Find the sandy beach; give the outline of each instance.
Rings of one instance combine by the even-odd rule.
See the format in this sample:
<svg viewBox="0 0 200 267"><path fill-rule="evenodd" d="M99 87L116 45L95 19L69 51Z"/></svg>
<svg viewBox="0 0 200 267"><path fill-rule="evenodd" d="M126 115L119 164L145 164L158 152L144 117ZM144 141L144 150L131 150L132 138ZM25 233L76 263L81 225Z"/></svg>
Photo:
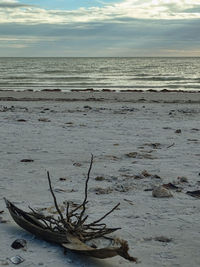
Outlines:
<svg viewBox="0 0 200 267"><path fill-rule="evenodd" d="M54 189L60 203L67 200L80 203L84 196L84 185L90 161L91 153L95 156L89 183L88 208L89 222L101 216L120 202L120 207L104 220L109 227L122 227L115 235L128 241L131 255L138 258L140 267L155 267L166 266L195 267L200 265L199 249L200 245L200 210L199 199L185 193L200 189L200 170L199 166L200 154L200 123L200 93L178 92L77 92L28 92L0 91L1 149L0 174L0 209L1 213L0 230L1 241L0 248L0 265L6 264L13 266L8 259L19 254L25 261L19 266L72 267L90 267L133 266L133 264L119 257L103 260L97 260L68 252L66 256L59 246L45 242L26 232L14 223L7 210L3 198L5 197L27 211L29 206L36 208L50 207L54 204L48 188L46 170L50 172ZM177 188L169 190L173 197L166 198L152 197L152 191L156 186L172 183ZM11 249L12 242L19 238L25 239L27 243L27 251ZM31 162L22 162L27 158Z"/></svg>
<svg viewBox="0 0 200 267"><path fill-rule="evenodd" d="M96 91L92 89L87 89L85 90L64 92L55 90L56 91L50 91L46 90L40 91L20 91L4 90L0 91L0 100L4 100L13 101L11 100L20 101L43 101L41 100L58 101L101 101L124 102L129 102L134 103L134 102L163 103L200 103L200 92L193 92L185 91L187 92L171 91L166 90L153 92L152 90L146 91L122 91L118 92L106 91Z"/></svg>

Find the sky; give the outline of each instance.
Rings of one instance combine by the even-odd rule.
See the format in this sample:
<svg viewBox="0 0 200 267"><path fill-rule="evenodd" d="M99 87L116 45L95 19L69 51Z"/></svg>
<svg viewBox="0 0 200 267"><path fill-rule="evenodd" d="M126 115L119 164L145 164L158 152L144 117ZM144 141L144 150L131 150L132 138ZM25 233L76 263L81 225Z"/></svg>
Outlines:
<svg viewBox="0 0 200 267"><path fill-rule="evenodd" d="M125 57L150 56L193 56L195 57L200 56L200 0L101 0L11 0L0 0L0 56L15 57L15 56L52 57L101 57L105 56L113 57L120 56Z"/></svg>

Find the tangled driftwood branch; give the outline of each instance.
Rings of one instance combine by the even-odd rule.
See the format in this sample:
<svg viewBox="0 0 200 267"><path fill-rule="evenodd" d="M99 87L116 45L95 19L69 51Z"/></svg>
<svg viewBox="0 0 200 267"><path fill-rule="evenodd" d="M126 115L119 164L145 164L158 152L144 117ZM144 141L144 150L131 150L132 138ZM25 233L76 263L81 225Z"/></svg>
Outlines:
<svg viewBox="0 0 200 267"><path fill-rule="evenodd" d="M137 258L131 257L128 253L128 245L127 241L111 238L109 237L113 244L112 246L101 248L94 248L87 245L86 242L98 238L109 238L105 236L121 228L110 228L104 223L101 221L117 209L120 204L120 202L104 215L98 219L90 223L86 224L86 220L88 219L88 215L85 215L88 195L88 184L93 163L93 156L92 154L86 181L85 182L85 195L82 203L74 208L70 207L70 202L67 202L66 209L63 213L58 205L57 200L52 187L51 180L49 172L47 172L47 176L50 190L58 216L57 218L50 216L46 216L29 207L32 212L25 212L18 208L12 203L5 199L7 207L9 210L12 217L18 225L32 233L48 241L58 243L67 248L77 252L77 251L93 257L101 258L112 257L118 255L122 256L130 261L137 262Z"/></svg>
<svg viewBox="0 0 200 267"><path fill-rule="evenodd" d="M31 208L33 215L42 220L48 229L52 231L68 231L73 235L78 237L83 242L109 234L121 228L108 228L105 223L99 223L104 219L116 209L121 204L119 203L113 208L99 219L92 222L93 223L85 224L85 223L88 218L88 215L85 215L87 201L88 195L88 184L93 163L93 156L92 154L86 181L85 182L85 194L83 202L78 206L74 208L70 208L70 202L67 202L66 213L65 218L60 209L55 195L52 187L51 180L49 172L47 172L47 176L49 185L49 188L53 198L55 207L59 216L58 219L53 218L49 216L45 216L41 217L41 214L37 212Z"/></svg>

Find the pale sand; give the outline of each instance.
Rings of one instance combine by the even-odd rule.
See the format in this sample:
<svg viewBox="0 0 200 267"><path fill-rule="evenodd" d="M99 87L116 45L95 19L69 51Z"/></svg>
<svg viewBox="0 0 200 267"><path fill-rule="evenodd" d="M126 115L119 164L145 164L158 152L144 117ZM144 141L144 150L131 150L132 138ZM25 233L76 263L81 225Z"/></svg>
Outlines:
<svg viewBox="0 0 200 267"><path fill-rule="evenodd" d="M137 266L148 267L174 266L189 267L195 267L200 266L199 248L200 244L200 230L199 226L200 216L200 200L187 195L186 191L199 189L200 174L199 162L200 110L199 101L200 93L122 93L58 93L4 92L0 91L0 98L11 97L19 99L51 99L55 98L73 99L110 98L112 101L22 101L0 101L0 118L1 122L0 139L1 148L0 153L0 210L5 210L0 216L10 222L0 224L0 261L15 255L21 255L26 261L19 266L77 267L81 266L100 267L123 266L128 267L134 265L119 257L103 260L97 260L70 253L64 255L60 247L41 241L17 226L12 220L5 207L3 196L14 202L20 207L27 210L28 206L37 207L47 207L53 204L48 188L46 170L50 171L54 188L67 190L56 194L59 201L69 200L80 202L84 195L84 183L90 160L90 154L93 153L95 158L89 185L88 207L89 221L100 217L120 201L120 209L112 213L105 221L110 227L123 227L115 234L129 242L130 253L142 262ZM188 182L177 185L183 188L182 192L172 192L174 198L164 199L152 198L152 192L144 190L160 184L176 181L178 176L184 176L188 178ZM16 238L25 238L28 243L27 251L15 250L9 247ZM135 175L140 175L143 170L147 170L152 176L134 180ZM168 243L155 241L154 237L163 236L173 239ZM20 161L27 158L35 160L31 163L24 163ZM104 181L94 180L98 176L104 176ZM131 152L137 152L131 158L125 155ZM60 181L59 177L67 177L65 182ZM158 179L152 175L159 175L163 179ZM181 129L181 133L175 133L176 129ZM180 101L183 103L162 103ZM152 101L161 101L161 103L152 103ZM143 98L149 101L139 100Z"/></svg>

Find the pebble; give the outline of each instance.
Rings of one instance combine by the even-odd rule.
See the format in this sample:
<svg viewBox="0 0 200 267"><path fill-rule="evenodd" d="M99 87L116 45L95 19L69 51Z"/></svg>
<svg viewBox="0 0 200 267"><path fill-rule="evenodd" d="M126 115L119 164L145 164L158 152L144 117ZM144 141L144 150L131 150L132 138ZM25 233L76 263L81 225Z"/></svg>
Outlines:
<svg viewBox="0 0 200 267"><path fill-rule="evenodd" d="M152 176L152 178L157 179L163 179L158 175L156 174Z"/></svg>
<svg viewBox="0 0 200 267"><path fill-rule="evenodd" d="M113 191L112 188L107 187L109 188L104 188L96 187L94 190L97 195L105 194L109 194Z"/></svg>
<svg viewBox="0 0 200 267"><path fill-rule="evenodd" d="M152 192L152 196L158 198L166 198L173 197L172 193L167 189L162 186L157 186L159 187L155 187Z"/></svg>
<svg viewBox="0 0 200 267"><path fill-rule="evenodd" d="M76 162L72 164L74 165L72 166L81 167L82 165L83 164Z"/></svg>
<svg viewBox="0 0 200 267"><path fill-rule="evenodd" d="M178 182L184 183L188 183L188 178L186 177L178 177L176 178L180 181Z"/></svg>
<svg viewBox="0 0 200 267"><path fill-rule="evenodd" d="M131 152L124 155L128 157L131 158L136 158L138 154L137 152Z"/></svg>
<svg viewBox="0 0 200 267"><path fill-rule="evenodd" d="M32 159L23 159L19 162L34 162L34 160Z"/></svg>
<svg viewBox="0 0 200 267"><path fill-rule="evenodd" d="M39 118L38 121L43 122L49 122L52 121L47 118Z"/></svg>
<svg viewBox="0 0 200 267"><path fill-rule="evenodd" d="M105 180L105 177L101 176L98 176L94 179L97 181L101 181Z"/></svg>
<svg viewBox="0 0 200 267"><path fill-rule="evenodd" d="M9 262L5 260L0 260L0 266L5 266L9 265Z"/></svg>
<svg viewBox="0 0 200 267"><path fill-rule="evenodd" d="M158 236L154 238L155 241L164 242L166 242L167 243L172 241L172 239L164 236Z"/></svg>
<svg viewBox="0 0 200 267"><path fill-rule="evenodd" d="M16 121L21 122L26 122L26 120L24 119L19 119Z"/></svg>
<svg viewBox="0 0 200 267"><path fill-rule="evenodd" d="M23 239L16 239L11 245L12 248L16 249L25 248L27 245L27 241Z"/></svg>
<svg viewBox="0 0 200 267"><path fill-rule="evenodd" d="M64 177L62 177L58 179L61 181L66 181L68 179Z"/></svg>
<svg viewBox="0 0 200 267"><path fill-rule="evenodd" d="M141 174L146 177L148 177L153 176L151 174L146 171L148 170L143 170Z"/></svg>
<svg viewBox="0 0 200 267"><path fill-rule="evenodd" d="M3 217L0 217L0 223L7 223L7 219L6 221Z"/></svg>

